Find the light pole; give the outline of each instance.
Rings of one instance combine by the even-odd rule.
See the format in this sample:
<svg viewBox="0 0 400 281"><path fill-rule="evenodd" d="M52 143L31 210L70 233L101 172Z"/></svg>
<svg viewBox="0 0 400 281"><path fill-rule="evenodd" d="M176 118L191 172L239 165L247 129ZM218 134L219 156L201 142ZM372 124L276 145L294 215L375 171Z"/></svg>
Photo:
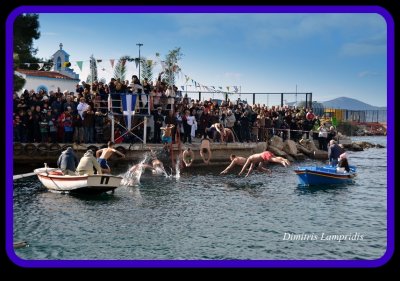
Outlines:
<svg viewBox="0 0 400 281"><path fill-rule="evenodd" d="M140 51L140 47L144 45L142 43L138 43L136 44L139 48L139 84L141 80L140 79L140 70L141 58Z"/></svg>

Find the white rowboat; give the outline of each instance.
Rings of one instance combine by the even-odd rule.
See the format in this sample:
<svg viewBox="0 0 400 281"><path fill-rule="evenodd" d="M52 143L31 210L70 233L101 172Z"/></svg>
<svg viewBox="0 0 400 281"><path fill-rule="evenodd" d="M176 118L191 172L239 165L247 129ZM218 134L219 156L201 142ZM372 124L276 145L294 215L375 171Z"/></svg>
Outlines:
<svg viewBox="0 0 400 281"><path fill-rule="evenodd" d="M120 186L121 181L123 177L108 174L96 175L83 175L71 176L62 174L61 170L54 168L46 167L44 168L39 168L34 170L34 172L38 177L42 184L48 189L53 191L64 192L80 193L91 194L96 194L113 190Z"/></svg>

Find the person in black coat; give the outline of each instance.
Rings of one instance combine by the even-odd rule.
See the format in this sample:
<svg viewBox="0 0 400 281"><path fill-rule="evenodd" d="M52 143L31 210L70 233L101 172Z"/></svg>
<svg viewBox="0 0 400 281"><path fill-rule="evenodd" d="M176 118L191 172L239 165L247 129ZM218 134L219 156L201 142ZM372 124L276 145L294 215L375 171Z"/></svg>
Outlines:
<svg viewBox="0 0 400 281"><path fill-rule="evenodd" d="M161 141L161 128L163 124L164 118L164 117L162 114L162 108L160 107L158 107L156 111L153 113L154 121L154 143L160 143Z"/></svg>
<svg viewBox="0 0 400 281"><path fill-rule="evenodd" d="M328 152L328 157L330 165L335 166L338 164L338 159L343 152L344 152L342 148L337 144L335 140L331 140L329 143Z"/></svg>

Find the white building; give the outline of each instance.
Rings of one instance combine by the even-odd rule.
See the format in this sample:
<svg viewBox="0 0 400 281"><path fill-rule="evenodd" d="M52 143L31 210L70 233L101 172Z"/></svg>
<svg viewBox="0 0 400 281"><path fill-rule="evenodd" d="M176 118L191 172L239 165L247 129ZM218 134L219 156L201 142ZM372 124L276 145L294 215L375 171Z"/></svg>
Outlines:
<svg viewBox="0 0 400 281"><path fill-rule="evenodd" d="M70 92L75 92L76 86L80 81L78 73L77 75L71 68L65 66L65 63L69 62L69 54L62 49L63 45L60 42L60 49L52 56L53 60L53 66L52 71L29 70L23 69L16 69L15 74L20 76L26 80L24 87L21 91L20 94L25 90L29 91L33 89L36 93L41 89L45 90L48 94L51 90L56 92L59 87L61 92L67 90Z"/></svg>

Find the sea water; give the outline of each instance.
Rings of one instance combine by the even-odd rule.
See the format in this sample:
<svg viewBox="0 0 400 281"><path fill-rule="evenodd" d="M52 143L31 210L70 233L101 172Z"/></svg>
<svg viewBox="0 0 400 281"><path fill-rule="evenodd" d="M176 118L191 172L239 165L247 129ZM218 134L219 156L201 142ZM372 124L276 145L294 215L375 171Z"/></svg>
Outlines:
<svg viewBox="0 0 400 281"><path fill-rule="evenodd" d="M387 240L387 148L372 148L361 152L348 152L350 164L357 166L358 175L354 185L335 187L299 188L294 169L300 165L323 165L322 161L310 160L294 163L288 168L278 165L269 165L272 174L254 173L247 178L237 176L238 169L227 175L218 175L225 167L215 167L196 169L196 167L185 168L169 177L153 175L147 172L140 175L134 184L117 188L114 194L105 194L98 196L77 196L53 193L43 188L36 177L28 177L14 182L13 213L14 241L28 241L29 247L14 250L22 259L68 260L85 259L238 259L277 260L299 259L334 260L377 259L385 253ZM367 137L352 140L364 140L386 146L386 137ZM338 241L335 235L346 235L359 238ZM129 167L122 167L114 173L124 174Z"/></svg>

